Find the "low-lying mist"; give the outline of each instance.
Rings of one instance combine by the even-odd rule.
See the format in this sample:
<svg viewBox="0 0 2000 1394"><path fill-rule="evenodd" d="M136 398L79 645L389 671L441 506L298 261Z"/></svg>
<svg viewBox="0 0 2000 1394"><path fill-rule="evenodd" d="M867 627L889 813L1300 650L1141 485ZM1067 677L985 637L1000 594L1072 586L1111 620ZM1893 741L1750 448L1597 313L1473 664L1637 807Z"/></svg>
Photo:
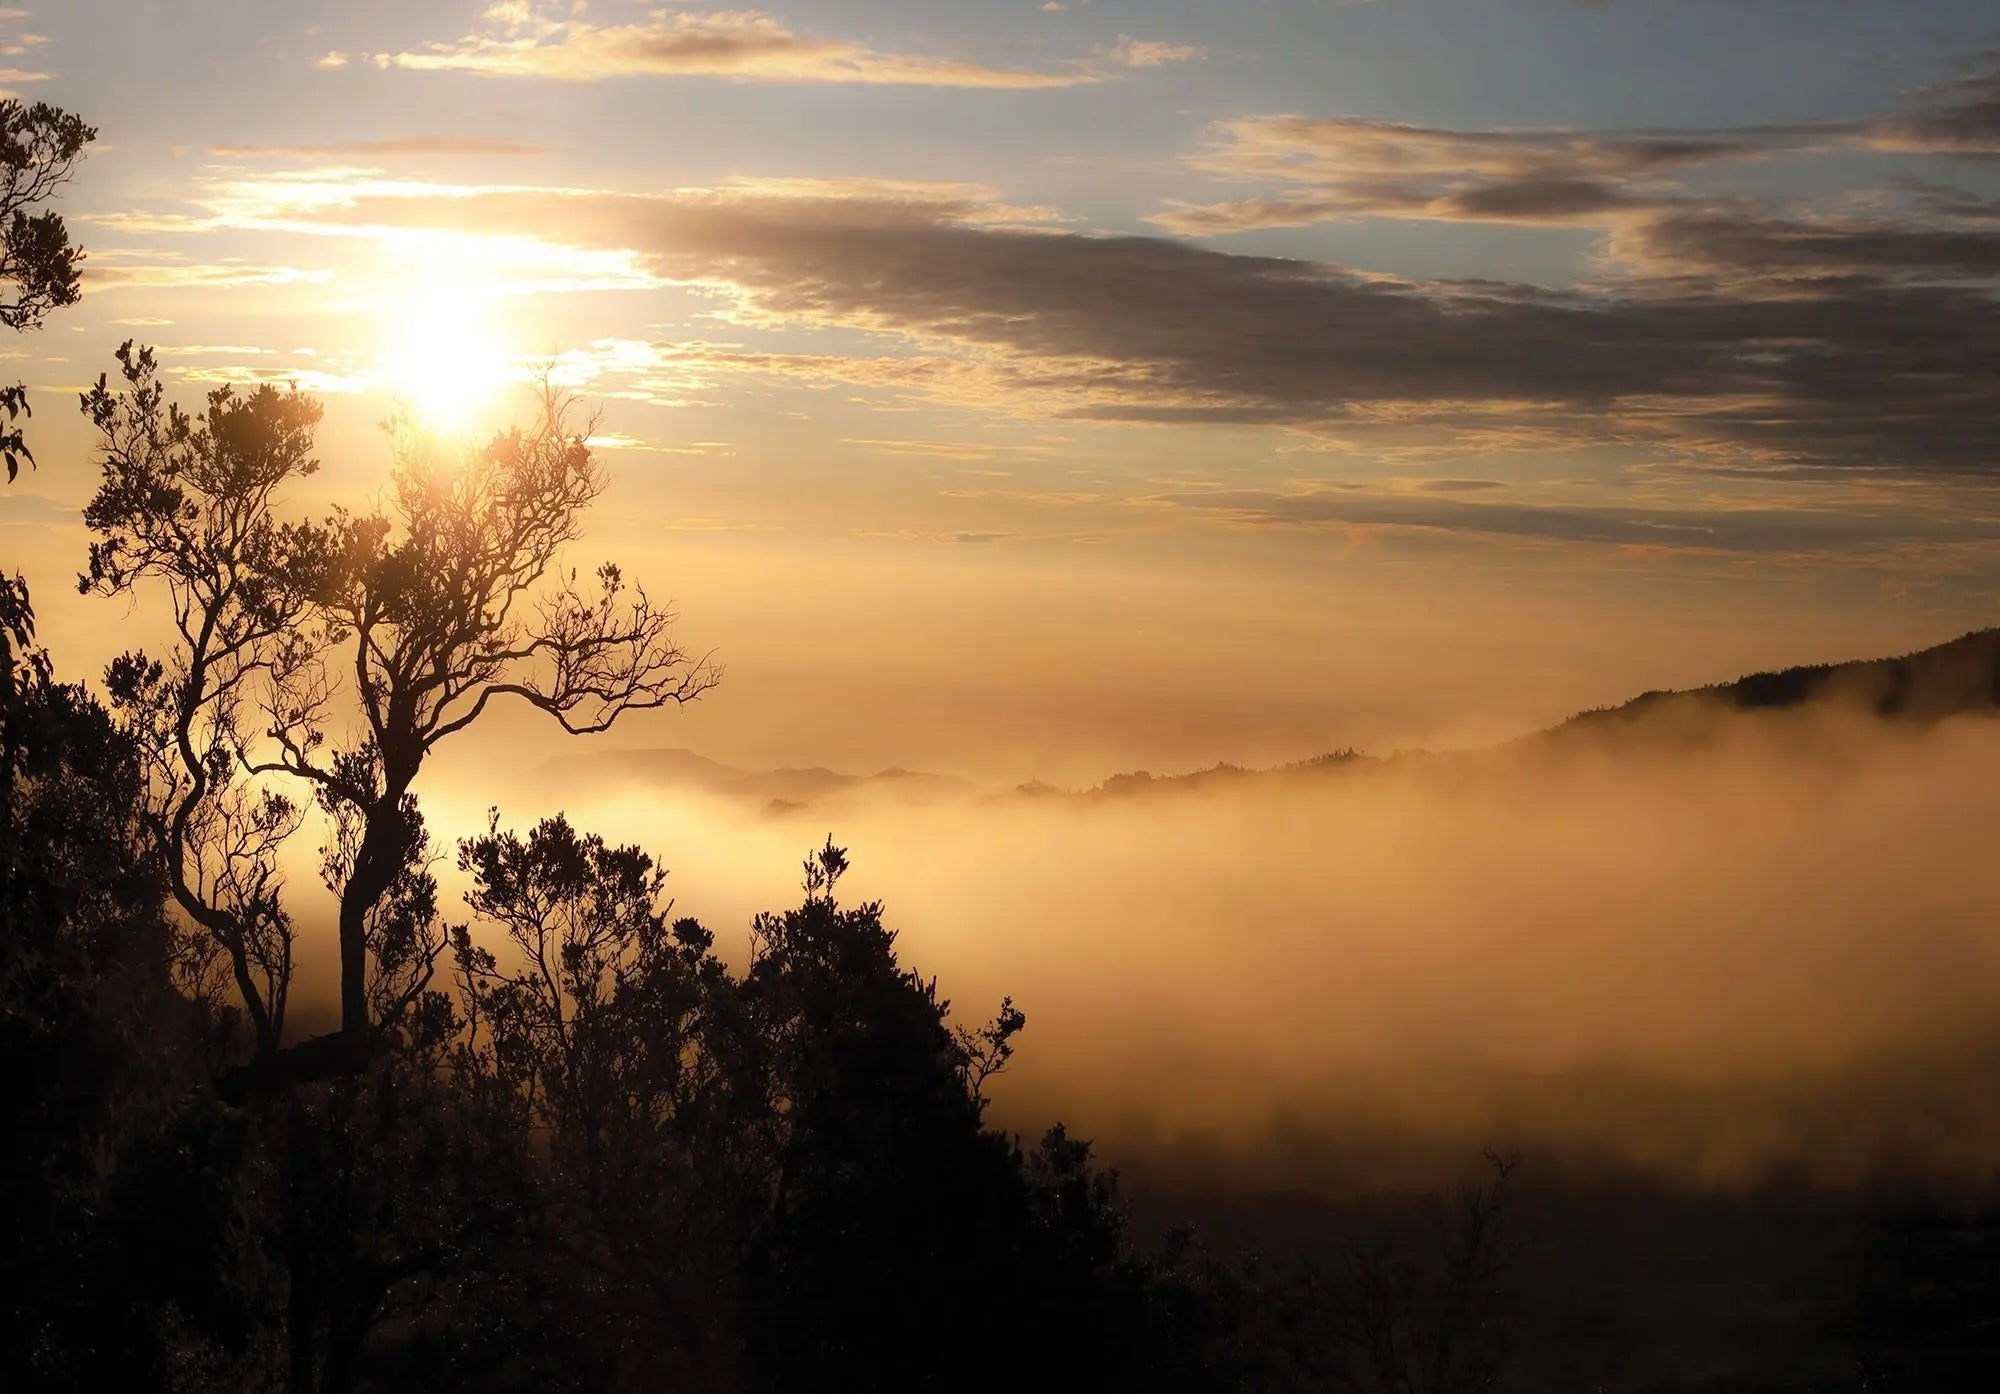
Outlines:
<svg viewBox="0 0 2000 1394"><path fill-rule="evenodd" d="M984 1018L1010 993L1030 1018L1019 1057L997 1086L996 1120L1032 1132L1060 1117L1131 1173L1259 1186L1425 1185L1490 1145L1723 1186L1794 1175L1842 1184L1890 1174L1982 1178L2000 1155L2000 1118L1991 1107L2000 1073L2000 722L1967 718L1919 728L1827 712L1719 719L1696 738L1582 737L1463 756L1417 757L1124 795L949 795L917 803L857 795L781 811L634 781L427 791L426 811L441 836L474 829L491 801L517 827L562 808L581 827L643 845L671 870L677 913L698 915L738 960L749 914L793 901L800 857L829 834L851 852L847 898L884 900L906 963L936 976L965 1019Z"/></svg>

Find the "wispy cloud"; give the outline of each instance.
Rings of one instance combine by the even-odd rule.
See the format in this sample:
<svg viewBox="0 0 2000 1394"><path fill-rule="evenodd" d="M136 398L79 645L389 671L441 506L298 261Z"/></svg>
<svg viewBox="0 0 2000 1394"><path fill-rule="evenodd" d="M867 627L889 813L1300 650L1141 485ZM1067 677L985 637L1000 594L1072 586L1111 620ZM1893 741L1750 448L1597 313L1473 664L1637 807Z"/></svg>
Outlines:
<svg viewBox="0 0 2000 1394"><path fill-rule="evenodd" d="M1661 508L1469 502L1453 498L1321 489L1301 492L1243 491L1184 492L1157 496L1157 501L1248 527L1413 529L1649 549L1853 556L1858 548L1906 543L1991 543L2000 540L2000 518L1943 517L1921 513L1739 507Z"/></svg>
<svg viewBox="0 0 2000 1394"><path fill-rule="evenodd" d="M1189 161L1192 168L1232 180L1274 183L1300 192L1211 204L1176 202L1151 220L1174 231L1202 235L1361 217L1605 225L1625 215L1676 201L1681 193L1672 178L1695 167L1763 158L1777 149L1848 140L1849 128L1771 128L1721 131L1590 134L1564 130L1460 131L1350 118L1313 118L1287 115L1244 118L1217 127L1208 146Z"/></svg>
<svg viewBox="0 0 2000 1394"><path fill-rule="evenodd" d="M183 366L174 370L174 376L183 382L238 386L266 383L282 387L296 387L301 391L317 394L352 394L367 391L381 385L374 377L364 374L348 374L313 368L273 368L230 361L221 363Z"/></svg>
<svg viewBox="0 0 2000 1394"><path fill-rule="evenodd" d="M748 11L658 13L639 23L602 25L567 16L553 17L527 4L502 4L488 9L481 28L458 39L373 57L383 67L581 82L640 76L704 76L756 82L873 84L1006 89L1060 88L1101 81L1105 73L1086 62L1048 70L995 66L961 58L885 51L857 40L798 33L770 14ZM1140 50L1147 67L1166 60L1155 45Z"/></svg>
<svg viewBox="0 0 2000 1394"><path fill-rule="evenodd" d="M1974 219L1942 219L1932 216L1783 216L1753 207L1718 206L1677 211L1641 221L1621 231L1610 246L1619 260L1653 273L1783 281L1805 278L1872 278L1905 282L1984 281L2000 274L2000 221L1991 216Z"/></svg>
<svg viewBox="0 0 2000 1394"><path fill-rule="evenodd" d="M1789 158L1879 153L1962 160L2000 160L2000 57L1985 70L1935 89L1914 110L1871 120L1720 128L1592 132L1567 129L1457 130L1344 116L1262 115L1222 122L1188 166L1229 181L1276 185L1280 192L1218 202L1172 201L1149 221L1182 235L1208 236L1362 218L1504 223L1628 230L1714 208L1715 194L1690 188L1688 176L1720 166Z"/></svg>
<svg viewBox="0 0 2000 1394"><path fill-rule="evenodd" d="M839 444L863 449L871 453L966 462L986 461L1012 456L1043 456L1053 453L1049 447L1026 443L898 438L873 438L845 437ZM946 491L949 496L970 497L974 495L963 491Z"/></svg>
<svg viewBox="0 0 2000 1394"><path fill-rule="evenodd" d="M1122 34L1105 52L1109 61L1120 66L1138 69L1154 68L1195 61L1206 56L1207 50L1201 45L1143 40Z"/></svg>
<svg viewBox="0 0 2000 1394"><path fill-rule="evenodd" d="M37 84L49 81L52 75L46 72L10 67L0 67L0 98L15 97L19 95L14 89L19 86Z"/></svg>
<svg viewBox="0 0 2000 1394"><path fill-rule="evenodd" d="M501 138L450 136L416 136L400 138L359 140L311 144L223 144L210 147L210 154L229 159L372 160L389 160L410 157L445 156L526 156L540 154L542 146Z"/></svg>
<svg viewBox="0 0 2000 1394"><path fill-rule="evenodd" d="M2000 158L2000 54L1987 54L1985 68L1933 90L1928 103L1913 115L1874 124L1868 135L1879 148L1901 149L1984 158Z"/></svg>
<svg viewBox="0 0 2000 1394"><path fill-rule="evenodd" d="M185 289L288 285L323 282L331 278L330 270L255 264L233 259L200 262L165 253L144 253L121 249L94 250L84 265L84 282L91 292L105 292L124 288Z"/></svg>

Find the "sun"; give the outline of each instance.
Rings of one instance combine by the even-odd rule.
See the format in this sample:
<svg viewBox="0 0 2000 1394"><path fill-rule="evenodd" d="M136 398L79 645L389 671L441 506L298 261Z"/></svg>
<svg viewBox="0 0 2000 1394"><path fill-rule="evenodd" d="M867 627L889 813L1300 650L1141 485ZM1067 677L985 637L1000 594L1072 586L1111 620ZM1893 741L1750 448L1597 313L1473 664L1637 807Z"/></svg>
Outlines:
<svg viewBox="0 0 2000 1394"><path fill-rule="evenodd" d="M400 302L389 314L388 344L383 366L387 387L429 428L450 434L469 433L512 377L510 360L492 314L494 296L470 285L428 289Z"/></svg>

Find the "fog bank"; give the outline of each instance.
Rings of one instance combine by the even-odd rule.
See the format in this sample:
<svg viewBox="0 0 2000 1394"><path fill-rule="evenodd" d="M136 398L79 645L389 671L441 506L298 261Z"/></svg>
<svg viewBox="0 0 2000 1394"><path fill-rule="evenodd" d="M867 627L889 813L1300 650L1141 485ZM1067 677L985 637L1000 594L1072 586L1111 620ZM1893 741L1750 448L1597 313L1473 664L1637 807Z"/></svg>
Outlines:
<svg viewBox="0 0 2000 1394"><path fill-rule="evenodd" d="M847 897L884 900L906 962L939 979L968 1019L1011 993L1030 1018L1019 1059L998 1086L997 1119L1028 1130L1060 1117L1130 1168L1224 1174L1246 1183L1336 1186L1424 1179L1488 1144L1663 1170L1701 1184L1739 1184L1794 1170L1839 1183L1910 1167L1978 1178L2000 1157L2000 1119L1991 1105L2000 1049L2000 877L1993 873L2000 795L2000 723L1970 718L1914 729L1825 712L1725 719L1696 739L1620 736L1120 796L943 794L915 803L855 794L779 812L636 780L563 790L542 779L425 797L439 833L473 828L491 801L517 826L562 807L579 826L644 845L671 869L677 908L717 928L724 952L739 958L748 915L792 900L800 857L828 834L851 851Z"/></svg>

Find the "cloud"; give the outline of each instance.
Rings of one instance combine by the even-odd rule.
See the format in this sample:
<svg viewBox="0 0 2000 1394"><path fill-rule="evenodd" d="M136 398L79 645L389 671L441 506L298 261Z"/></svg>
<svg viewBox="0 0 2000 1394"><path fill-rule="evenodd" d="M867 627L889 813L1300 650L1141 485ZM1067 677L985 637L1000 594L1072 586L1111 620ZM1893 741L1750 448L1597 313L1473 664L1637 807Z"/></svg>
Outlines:
<svg viewBox="0 0 2000 1394"><path fill-rule="evenodd" d="M1430 493L1468 493L1502 489L1508 486L1502 481L1482 479L1430 478L1414 481L1411 486L1419 492Z"/></svg>
<svg viewBox="0 0 2000 1394"><path fill-rule="evenodd" d="M481 137L423 136L310 144L223 144L210 147L210 153L222 158L237 159L373 160L431 156L527 156L541 153L541 147L508 139Z"/></svg>
<svg viewBox="0 0 2000 1394"><path fill-rule="evenodd" d="M1319 119L1297 116L1262 116L1226 122L1217 131L1215 145L1189 162L1193 167L1232 176L1252 175L1297 181L1346 179L1359 174L1411 179L1476 177L1483 179L1510 179L1553 175L1632 176L1757 155L1768 146L1775 130L1793 139L1802 128L1756 128L1705 133L1590 134L1566 130L1462 131L1354 118Z"/></svg>
<svg viewBox="0 0 2000 1394"><path fill-rule="evenodd" d="M725 298L724 315L752 324L820 324L879 334L883 351L833 357L761 354L704 346L688 360L701 371L771 372L887 385L1011 413L1130 423L1249 423L1403 434L1428 429L1538 445L1612 444L1718 465L1991 476L2000 462L2000 398L1991 390L1991 365L2000 359L2000 309L1984 285L1881 276L1734 280L1672 275L1560 292L1501 282L1402 281L1309 261L1229 253L1154 237L1095 236L1001 219L964 193L928 197L701 190L656 196L488 186L457 189L377 180L303 188L274 180L259 214L287 227L376 237L419 230L470 239L533 237L573 258L612 257L642 270L641 281L689 283ZM246 182L230 196L254 204Z"/></svg>
<svg viewBox="0 0 2000 1394"><path fill-rule="evenodd" d="M908 207L922 215L932 214L965 223L984 223L998 226L1052 224L1066 221L1060 210L1044 205L1029 206L1007 203L993 187L970 182L903 180L845 176L827 177L773 177L739 176L724 183L717 192L729 196L773 197L823 201L840 200L854 207L876 205Z"/></svg>
<svg viewBox="0 0 2000 1394"><path fill-rule="evenodd" d="M254 356L275 355L277 350L259 346L228 344L222 345L188 344L184 345L154 345L157 352L164 355L193 356Z"/></svg>
<svg viewBox="0 0 2000 1394"><path fill-rule="evenodd" d="M1199 45L1140 40L1128 35L1121 34L1105 53L1109 61L1120 66L1139 69L1154 68L1199 60L1206 56L1207 50Z"/></svg>
<svg viewBox="0 0 2000 1394"><path fill-rule="evenodd" d="M632 436L621 432L609 431L591 435L586 442L594 450L608 450L696 456L731 457L737 453L735 446L727 442L709 441L692 441L681 443L668 443Z"/></svg>
<svg viewBox="0 0 2000 1394"><path fill-rule="evenodd" d="M0 98L18 98L19 94L13 90L15 85L40 83L50 80L51 74L40 71L34 71L11 68L0 68Z"/></svg>
<svg viewBox="0 0 2000 1394"><path fill-rule="evenodd" d="M1746 274L1758 277L1870 277L1905 281L1984 280L2000 274L2000 222L1897 219L1804 219L1716 209L1679 212L1636 224L1614 243L1621 257L1658 273Z"/></svg>
<svg viewBox="0 0 2000 1394"><path fill-rule="evenodd" d="M71 526L80 522L80 512L77 507L43 495L14 488L0 495L0 527L28 527Z"/></svg>
<svg viewBox="0 0 2000 1394"><path fill-rule="evenodd" d="M876 454L938 459L960 462L975 462L1013 456L1040 456L1052 453L1047 446L989 441L955 441L920 439L843 437L839 444L861 448ZM964 491L946 491L946 496L961 497L982 496Z"/></svg>
<svg viewBox="0 0 2000 1394"><path fill-rule="evenodd" d="M933 544L985 545L1016 540L1018 535L1010 532L948 531L918 529L900 529L896 530L859 530L854 535L859 538Z"/></svg>
<svg viewBox="0 0 2000 1394"><path fill-rule="evenodd" d="M2000 518L1981 519L1847 508L1837 511L1761 507L1682 509L1635 507L1473 503L1445 497L1415 497L1346 491L1279 492L1250 490L1174 493L1157 496L1156 501L1250 527L1315 527L1420 529L1504 537L1674 550L1834 555L1851 558L1863 547L1904 543L1985 543L2000 540ZM1484 487L1489 481L1433 481Z"/></svg>
<svg viewBox="0 0 2000 1394"><path fill-rule="evenodd" d="M1404 287L1443 311L1436 321L1416 312L1389 324L1370 298L1313 287L1302 292L1299 314L1320 310L1379 340L1433 387L1436 417L1454 416L1451 405L1510 401L1486 376L1483 347L1510 344L1534 359L1510 400L1537 403L1545 423L1624 442L1668 439L1714 464L1733 454L1765 463L1990 473L2000 461L2000 440L1976 364L1997 350L1994 278L2000 275L2000 202L1907 177L1874 189L1848 189L1836 204L1718 192L1717 175L1755 161L1894 153L1941 160L2000 156L2000 64L1931 92L1915 112L1853 122L1698 130L1452 130L1346 117L1256 116L1223 123L1189 165L1228 180L1278 186L1243 199L1170 203L1151 220L1172 233L1198 237L1348 219L1408 219L1598 230L1598 258L1576 290L1538 294L1519 287ZM1351 366L1311 337L1295 361L1322 363L1347 381ZM1364 392L1329 421L1404 401L1393 393ZM1572 377L1568 394L1528 380L1544 369ZM1474 342L1457 348L1432 336L1451 320ZM1154 406L1155 420L1195 419L1188 405Z"/></svg>
<svg viewBox="0 0 2000 1394"><path fill-rule="evenodd" d="M126 250L109 249L93 251L83 266L83 279L89 291L97 293L131 287L165 289L292 285L327 281L332 273L323 269L261 265L230 259L204 263L190 261L171 255L148 255Z"/></svg>
<svg viewBox="0 0 2000 1394"><path fill-rule="evenodd" d="M360 393L378 385L375 380L365 375L337 373L314 368L254 366L235 362L176 367L172 372L178 380L191 383L243 386L265 384L281 387L296 387L302 391L318 395Z"/></svg>
<svg viewBox="0 0 2000 1394"><path fill-rule="evenodd" d="M1260 115L1220 123L1188 167L1231 181L1280 185L1286 192L1218 202L1171 201L1149 221L1179 235L1209 236L1361 218L1507 223L1630 230L1714 211L1715 195L1690 189L1689 176L1721 166L1788 157L1828 157L1866 152L1963 159L2000 159L2000 54L1987 69L1936 89L1916 111L1863 121L1700 129L1593 132L1559 129L1464 131L1342 116Z"/></svg>
<svg viewBox="0 0 2000 1394"><path fill-rule="evenodd" d="M493 7L485 31L419 49L374 56L378 66L578 82L637 76L700 76L779 83L848 83L1003 89L1061 88L1102 81L1103 74L1081 63L1049 71L991 66L959 59L880 51L858 41L799 34L769 14L747 11L659 13L640 23L601 26L570 18L550 19L526 4ZM1144 44L1138 51L1155 66L1172 46Z"/></svg>
<svg viewBox="0 0 2000 1394"><path fill-rule="evenodd" d="M1676 204L1682 198L1671 177L1702 166L1761 158L1776 150L1847 138L1845 127L1777 127L1701 132L1585 133L1567 130L1463 131L1353 118L1313 118L1283 114L1226 121L1213 132L1208 146L1188 162L1192 168L1229 179L1302 186L1305 192L1209 204L1174 202L1151 220L1173 232L1206 235L1363 217L1603 226L1637 210Z"/></svg>
<svg viewBox="0 0 2000 1394"><path fill-rule="evenodd" d="M2000 158L2000 54L1988 54L1987 68L1933 90L1931 102L1925 109L1907 117L1879 122L1870 131L1872 142L1880 148L1903 149L1976 158Z"/></svg>

